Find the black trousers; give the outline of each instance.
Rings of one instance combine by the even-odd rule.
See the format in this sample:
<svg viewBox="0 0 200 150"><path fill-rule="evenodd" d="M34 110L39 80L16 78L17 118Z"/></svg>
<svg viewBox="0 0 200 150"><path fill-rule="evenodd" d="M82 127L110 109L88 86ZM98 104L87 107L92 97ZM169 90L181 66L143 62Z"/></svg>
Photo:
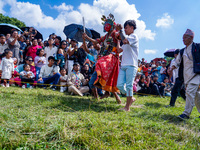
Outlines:
<svg viewBox="0 0 200 150"><path fill-rule="evenodd" d="M153 84L152 88L151 89L151 94L154 95L164 96L164 90L165 86L158 86L157 84Z"/></svg>
<svg viewBox="0 0 200 150"><path fill-rule="evenodd" d="M25 82L29 83L33 85L34 83L34 79L29 78L31 79L21 78L21 82L23 83L20 84L25 85L24 81Z"/></svg>
<svg viewBox="0 0 200 150"><path fill-rule="evenodd" d="M174 106L179 92L181 96L183 99L186 99L185 93L185 89L183 87L182 89L183 81L183 80L178 79L180 78L176 78L175 83L173 89L172 87L171 96L170 105L173 106Z"/></svg>

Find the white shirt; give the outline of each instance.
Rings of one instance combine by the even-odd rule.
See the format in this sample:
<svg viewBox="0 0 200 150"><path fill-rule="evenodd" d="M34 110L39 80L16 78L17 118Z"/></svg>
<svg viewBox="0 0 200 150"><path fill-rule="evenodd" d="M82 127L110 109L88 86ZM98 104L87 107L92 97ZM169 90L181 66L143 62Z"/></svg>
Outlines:
<svg viewBox="0 0 200 150"><path fill-rule="evenodd" d="M58 73L59 73L59 66L54 66L54 65L51 67L47 66L49 65L46 65L42 66L42 67L40 71L39 77L46 78L51 77L49 76L53 76L53 72Z"/></svg>
<svg viewBox="0 0 200 150"><path fill-rule="evenodd" d="M8 48L8 44L7 43L3 44L0 43L0 54L3 54L4 52L4 50Z"/></svg>
<svg viewBox="0 0 200 150"><path fill-rule="evenodd" d="M139 43L138 38L136 34L133 33L131 34L127 37L127 39L129 42L129 44L126 44L122 45L123 52L122 57L121 67L122 66L133 66L138 67L138 57L139 47Z"/></svg>
<svg viewBox="0 0 200 150"><path fill-rule="evenodd" d="M20 72L20 74L23 78L28 79L30 79L24 75L26 75L31 74L30 78L31 77L32 80L35 76L33 73L34 72L28 71L28 72L24 70L25 71Z"/></svg>
<svg viewBox="0 0 200 150"><path fill-rule="evenodd" d="M49 45L48 47L45 47L44 52L46 55L46 61L48 65L48 57L51 56L55 57L58 49L56 46L54 46L50 49Z"/></svg>
<svg viewBox="0 0 200 150"><path fill-rule="evenodd" d="M173 70L173 82L175 82L175 79L178 78L179 67ZM171 61L170 68L172 68L172 63L173 65L176 60L176 58L175 58Z"/></svg>
<svg viewBox="0 0 200 150"><path fill-rule="evenodd" d="M182 55L183 59L183 68L184 82L186 85L190 83L195 84L200 84L200 76L199 74L195 74L193 70L193 63L192 48L192 44L193 44L192 42L189 46L184 49L183 56ZM179 53L176 59L175 63L172 64L177 68L179 66L180 66L181 61L181 57L180 53Z"/></svg>

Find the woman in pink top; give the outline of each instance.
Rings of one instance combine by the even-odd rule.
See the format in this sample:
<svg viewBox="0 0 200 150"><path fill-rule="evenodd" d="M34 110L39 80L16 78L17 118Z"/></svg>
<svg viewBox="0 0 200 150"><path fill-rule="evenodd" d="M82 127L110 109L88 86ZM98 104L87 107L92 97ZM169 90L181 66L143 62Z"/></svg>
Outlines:
<svg viewBox="0 0 200 150"><path fill-rule="evenodd" d="M29 48L27 53L26 56L31 56L33 58L33 62L34 60L37 55L36 56L37 49L42 48L42 47L38 45L37 39L33 39L32 42L32 46Z"/></svg>

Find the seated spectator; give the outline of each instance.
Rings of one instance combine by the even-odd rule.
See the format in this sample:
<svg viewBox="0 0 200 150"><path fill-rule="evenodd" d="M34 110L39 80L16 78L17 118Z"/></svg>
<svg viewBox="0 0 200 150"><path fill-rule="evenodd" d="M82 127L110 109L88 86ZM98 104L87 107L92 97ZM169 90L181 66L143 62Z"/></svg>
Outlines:
<svg viewBox="0 0 200 150"><path fill-rule="evenodd" d="M32 42L32 46L29 48L27 53L26 54L27 56L31 56L33 60L34 62L34 60L37 55L36 56L37 49L41 49L42 47L38 45L37 39L33 39Z"/></svg>
<svg viewBox="0 0 200 150"><path fill-rule="evenodd" d="M23 54L26 47L27 46L25 42L26 39L25 36L22 35L19 39L20 48L19 52L20 60L19 60L22 64L23 62Z"/></svg>
<svg viewBox="0 0 200 150"><path fill-rule="evenodd" d="M89 70L89 65L87 64L83 66L81 70L81 72L86 80L87 78L88 80L89 81L92 75L92 74Z"/></svg>
<svg viewBox="0 0 200 150"><path fill-rule="evenodd" d="M164 92L165 84L163 83L158 82L158 75L155 74L153 77L153 79L150 84L149 86L151 90L150 94L155 95L164 96Z"/></svg>
<svg viewBox="0 0 200 150"><path fill-rule="evenodd" d="M138 88L137 93L142 94L149 94L150 92L150 87L149 86L150 82L150 78L149 75L146 79L145 75L141 75L140 78L139 82L138 83L137 90Z"/></svg>
<svg viewBox="0 0 200 150"><path fill-rule="evenodd" d="M0 57L2 57L2 53L3 54L5 49L8 49L8 44L6 43L6 39L5 35L1 34L0 35Z"/></svg>
<svg viewBox="0 0 200 150"><path fill-rule="evenodd" d="M151 64L147 63L144 62L144 65L142 67L143 73L146 77L150 74L151 70L151 67L149 65Z"/></svg>
<svg viewBox="0 0 200 150"><path fill-rule="evenodd" d="M21 78L19 77L20 75L20 71L21 73L24 69L23 68L24 64L22 64L18 65L15 69L14 74L15 77L14 80L17 85L22 86L21 82ZM34 73L35 77L36 75L36 71L35 66L31 65L33 64L33 60L32 57L29 56L25 58L25 64L28 64L30 67L30 71Z"/></svg>
<svg viewBox="0 0 200 150"><path fill-rule="evenodd" d="M46 58L44 56L44 50L42 49L38 49L36 53L37 57L36 55L34 62L36 71L36 82L38 79L38 75L39 77L41 67L45 65L46 63Z"/></svg>
<svg viewBox="0 0 200 150"><path fill-rule="evenodd" d="M87 86L83 86L87 84L89 80L84 78L84 76L79 72L80 68L80 65L77 63L76 62L73 66L73 70L68 76L68 82L67 82L69 86L68 88L68 92L71 92L80 96L83 96L83 93L85 93L89 91L89 87Z"/></svg>
<svg viewBox="0 0 200 150"><path fill-rule="evenodd" d="M137 85L141 76L141 74L139 73L137 73L133 84L133 92L137 92Z"/></svg>
<svg viewBox="0 0 200 150"><path fill-rule="evenodd" d="M59 48L55 57L56 65L57 65L61 68L64 68L65 64L65 58L63 49Z"/></svg>
<svg viewBox="0 0 200 150"><path fill-rule="evenodd" d="M60 92L65 92L67 88L67 77L65 68L61 68L60 73L61 74L60 79L60 83L61 87L60 88Z"/></svg>
<svg viewBox="0 0 200 150"><path fill-rule="evenodd" d="M20 71L21 78L21 82L23 90L25 87L25 83L30 83L30 89L34 88L33 87L34 80L35 76L33 73L33 72L30 71L30 66L27 64L26 63L23 67L24 69L21 73ZM28 88L27 84L26 85Z"/></svg>
<svg viewBox="0 0 200 150"><path fill-rule="evenodd" d="M51 84L51 83L53 84L52 89L52 90L56 90L56 86L58 83L60 78L59 67L55 65L54 66L55 60L56 59L52 56L51 55L48 59L48 64L47 64L43 66L42 67L40 71L38 82L38 83L43 84ZM43 86L46 88L46 85Z"/></svg>
<svg viewBox="0 0 200 150"><path fill-rule="evenodd" d="M165 77L164 82L165 86L164 90L165 96L170 96L171 98L171 91L173 87L173 84L171 83L169 83L169 78L167 77Z"/></svg>

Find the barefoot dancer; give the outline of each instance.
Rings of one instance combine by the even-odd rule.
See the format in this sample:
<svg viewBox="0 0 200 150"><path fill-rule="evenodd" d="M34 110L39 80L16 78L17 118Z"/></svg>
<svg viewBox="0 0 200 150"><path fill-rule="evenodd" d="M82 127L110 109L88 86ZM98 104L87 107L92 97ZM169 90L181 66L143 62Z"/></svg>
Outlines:
<svg viewBox="0 0 200 150"><path fill-rule="evenodd" d="M101 48L95 68L95 71L92 77L92 81L95 86L101 88L106 91L105 95L101 98L109 97L109 92L113 92L114 95L118 103L122 103L118 95L117 96L117 92L119 92L118 88L116 87L119 70L119 58L116 47L117 45L117 37L119 37L119 35L115 29L114 30L115 26L114 17L111 13L107 19L104 15L101 19L104 21L104 32L108 33L104 36L96 40L89 37L84 33L83 36L84 37L95 44L99 43L100 45L101 43ZM95 87L92 87L93 95L94 93L95 98L99 98L97 96L97 92L95 91Z"/></svg>
<svg viewBox="0 0 200 150"><path fill-rule="evenodd" d="M121 110L130 111L130 107L131 105L135 100L135 98L133 96L133 83L137 72L138 62L138 52L139 44L138 39L136 34L134 34L134 30L136 29L136 24L134 20L129 20L125 22L124 27L125 34L129 36L126 39L124 36L122 31L122 27L119 23L116 28L118 30L120 30L120 35L122 42L123 40L123 45L120 49L119 47L119 43L117 47L119 53L123 51L122 58L121 66L118 77L117 86L120 91L122 94L126 94L127 98L127 101L125 107L120 109ZM126 83L126 89L124 86Z"/></svg>

